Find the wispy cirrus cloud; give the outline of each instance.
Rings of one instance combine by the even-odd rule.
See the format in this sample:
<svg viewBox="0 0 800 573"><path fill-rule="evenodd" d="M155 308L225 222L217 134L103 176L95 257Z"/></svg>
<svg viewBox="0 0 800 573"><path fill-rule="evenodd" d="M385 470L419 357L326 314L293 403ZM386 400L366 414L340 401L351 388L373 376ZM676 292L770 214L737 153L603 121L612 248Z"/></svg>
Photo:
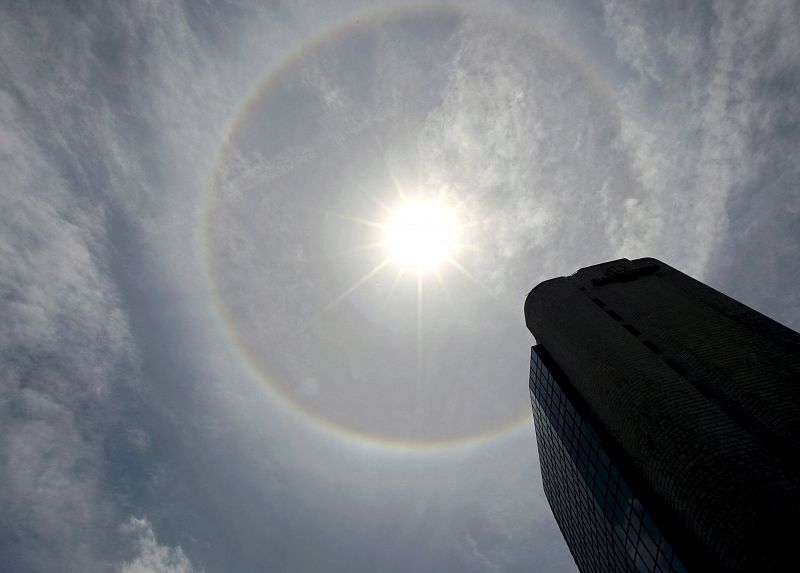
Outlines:
<svg viewBox="0 0 800 573"><path fill-rule="evenodd" d="M751 3L690 4L663 14L653 6L620 2L605 2L604 7L607 33L615 43L619 62L631 70L631 76L618 87L624 118L622 137L643 186L630 217L642 217L643 224L686 239L670 241L665 253L697 276L706 273L729 235L741 236L741 228L729 228L728 201L748 186L749 182L761 175L764 139L755 136L754 127L785 107L785 103L767 93L771 74L787 78L786 62L797 62L786 48L794 35L785 27L798 20L797 8L790 3L775 3L767 8ZM633 233L629 241L648 234L644 226L639 233Z"/></svg>
<svg viewBox="0 0 800 573"><path fill-rule="evenodd" d="M10 5L0 8L0 465L0 567L18 571L105 571L186 573L200 563L209 570L320 569L359 556L356 569L407 568L410 553L418 570L442 570L456 562L474 570L514 570L534 561L569 568L571 563L539 489L532 434L461 452L460 467L450 457L372 456L379 448L332 438L299 416L278 416L272 393L249 380L246 368L214 320L197 244L207 175L228 121L267 71L317 33L361 8L354 3L162 3L136 1L112 4ZM483 290L460 309L460 331L433 341L431 360L442 360L442 405L458 422L487 413L486 403L526 407L522 296L536 281L616 256L656 255L698 276L710 276L793 321L800 322L798 156L798 9L795 2L687 4L679 9L610 1L570 28L578 2L532 13L520 8L517 22L444 10L381 29L365 20L350 33L375 35L371 49L338 54L335 40L317 47L320 63L297 74L310 100L285 92L286 116L267 109L258 130L275 154L229 155L230 191L269 196L266 190L293 173L352 163L358 168L334 190L327 171L310 190L288 186L274 197L293 209L248 210L225 230L254 274L228 273L248 319L285 347L269 364L288 361L303 397L322 396L332 368L309 371L306 359L346 356L356 343L340 329L313 341L305 355L281 333L318 294L328 303L341 289L310 272L305 261L342 270L341 258L328 260L327 244L299 247L315 234L298 225L310 210L335 199L352 206L362 174L385 169L376 156L412 183L419 164L431 183L446 185L474 213L478 252L464 263L514 315L486 303ZM387 346L348 361L344 387L359 377L385 394L400 386L387 377L409 366ZM405 315L401 304L388 305L380 284L373 305L337 308L353 325L379 305ZM292 146L282 142L309 117L320 118L323 135ZM381 419L399 403L365 409L362 395L340 393L355 410ZM597 36L598 54L580 52L578 39ZM469 400L468 383L491 392L488 399ZM274 270L257 257L281 259ZM218 345L197 342L199 330ZM474 415L457 410L473 403Z"/></svg>
<svg viewBox="0 0 800 573"><path fill-rule="evenodd" d="M40 148L29 136L29 126L22 122L20 104L6 93L1 107L4 153L0 161L4 182L0 197L3 207L0 211L0 291L5 315L0 335L0 368L2 372L0 440L0 529L15 538L11 560L20 571L64 567L66 571L92 568L93 550L104 527L113 520L114 510L100 490L103 470L102 433L111 420L107 410L115 385L128 383L136 360L124 308L107 266L103 207L88 204L72 192L71 185L52 165Z"/></svg>
<svg viewBox="0 0 800 573"><path fill-rule="evenodd" d="M98 571L110 568L123 544L117 524L126 518L128 502L123 484L114 482L113 452L146 450L148 438L135 419L128 419L122 396L140 386L139 354L119 276L113 222L119 210L144 215L142 198L153 182L145 172L145 157L135 151L140 141L130 135L142 125L133 116L130 87L117 82L104 65L114 58L114 43L105 33L105 25L122 15L99 11L53 14L48 18L31 6L3 8L0 71L0 170L4 184L0 192L0 300L4 317L0 338L0 531L5 540L2 567L17 571ZM135 10L116 21L131 24L115 64L135 68Z"/></svg>

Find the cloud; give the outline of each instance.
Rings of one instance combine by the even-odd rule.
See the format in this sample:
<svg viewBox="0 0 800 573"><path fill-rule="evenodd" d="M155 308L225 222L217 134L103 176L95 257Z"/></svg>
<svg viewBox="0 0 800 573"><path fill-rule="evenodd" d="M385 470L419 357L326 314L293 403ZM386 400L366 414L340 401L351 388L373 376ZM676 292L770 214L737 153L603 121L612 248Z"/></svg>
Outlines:
<svg viewBox="0 0 800 573"><path fill-rule="evenodd" d="M787 102L794 101L800 67L797 55L800 42L795 30L800 14L795 2L775 2L765 6L757 2L691 3L664 13L652 5L615 1L604 2L606 31L615 46L618 60L630 72L618 87L623 115L622 139L643 190L630 205L619 240L625 250L645 252L646 237L660 236L665 239L659 249L663 256L694 276L712 278L729 292L783 320L796 324L800 318L790 284L800 275L796 240L800 207L796 150L800 144L799 112ZM759 270L750 274L738 271L742 264Z"/></svg>
<svg viewBox="0 0 800 573"><path fill-rule="evenodd" d="M504 570L500 566L479 550L477 541L468 533L463 538L462 550L468 561L476 565L480 571L484 571L488 573L500 573Z"/></svg>
<svg viewBox="0 0 800 573"><path fill-rule="evenodd" d="M308 439L300 422L264 414L271 395L259 387L246 395L247 373L216 323L193 318L217 315L207 298L197 239L205 180L226 122L268 69L308 37L309 29L297 24L319 8L315 3L293 3L290 10L233 3L134 2L83 7L19 5L0 8L0 303L0 534L5 553L0 567L16 571L93 571L112 565L124 571L192 571L200 553L205 567L236 570L236 564L338 560L364 541L335 527L342 521L371 534L370 555L384 554L373 525L403 512L393 506L359 516L348 505L333 513L342 488L370 486L381 499L388 490L382 480L347 465L325 437L308 448L285 446ZM389 147L399 140L396 157L410 149L432 182L448 184L476 215L481 254L465 265L509 305L537 280L615 256L657 255L698 276L710 273L718 254L727 261L718 276L773 309L799 309L798 197L797 8L796 2L692 4L662 13L653 5L606 1L601 30L581 30L581 36L604 35L615 82L605 82L592 57L570 52L568 34L553 41L488 18L445 18L437 24L388 29L360 57L376 64L362 69L364 89L351 94L346 77L323 65L299 76L320 93L324 136L284 146L274 137L275 154L230 155L228 166L238 174L223 191L249 191L341 158L363 168L348 147L375 130ZM504 502L478 492L452 502L469 509L446 543L430 552L484 569L513 569L545 546L568 560L549 519L540 496L520 504L519 489L529 493L535 468L516 461L502 471L473 457L463 474L493 482L502 474L514 475ZM317 271L326 248L302 251L292 232L312 209L334 203L333 180L322 176L314 194L281 194L297 210L255 212L255 224L276 239L262 242L234 220L227 239L286 261L274 270L254 256L253 274L229 273L230 278L273 298L241 300L249 318L280 339L278 328L320 298L327 302L343 289L317 281L300 263L311 257ZM458 311L476 325L474 339L444 338L440 356L453 359L444 371L462 384L473 381L492 392L492 400L474 400L477 421L501 395L516 408L525 407L523 331L503 331L511 321L481 300ZM330 339L313 340L307 357L287 346L287 370L305 368L304 359L340 358L355 345L344 329L332 329ZM428 507L417 489L449 482L425 469L396 503ZM325 397L328 368L298 376L301 397ZM406 360L382 349L374 354L378 381L403 370ZM288 94L287 128L299 126L304 104ZM408 548L425 541L430 529L408 526ZM304 555L308 533L325 538L326 548ZM232 352L200 349L199 331ZM226 553L207 543L232 527ZM442 402L450 408L469 395L447 389ZM531 436L502 452L511 459L533 443ZM386 285L378 285L375 300L401 314L403 305L385 305ZM175 532L177 541L161 545L153 530ZM343 16L327 4L318 26ZM352 372L364 372L373 358L355 357ZM365 453L354 467L371 468L375 460ZM342 57L342 72L353 72L354 58ZM265 125L274 128L284 118L268 113ZM409 471L402 459L386 473ZM203 403L213 384L217 405ZM247 262L253 253L242 247L236 254ZM246 437L251 453L238 450ZM358 382L348 369L345 383Z"/></svg>
<svg viewBox="0 0 800 573"><path fill-rule="evenodd" d="M627 154L619 143L620 122L614 100L588 67L557 37L507 19L467 18L450 43L441 104L428 115L421 145L426 169L448 182L476 219L468 222L475 231L470 240L481 246L480 252L470 257L471 269L501 297L518 295L548 276L573 272L575 268L615 255L621 247L607 229L619 224L621 203L638 191Z"/></svg>
<svg viewBox="0 0 800 573"><path fill-rule="evenodd" d="M82 570L93 562L93 551L104 535L98 533L113 519L113 510L101 492L103 432L113 420L108 401L116 385L128 383L136 357L120 295L107 268L103 207L88 203L71 192L71 183L56 170L32 138L18 101L7 93L0 93L0 115L5 153L0 158L4 184L0 192L0 301L5 313L0 335L0 475L0 532L18 537L9 556L22 572L28 568Z"/></svg>
<svg viewBox="0 0 800 573"><path fill-rule="evenodd" d="M151 524L147 518L141 518L131 517L122 527L123 533L134 536L138 552L135 558L131 561L125 562L120 569L120 573L199 573L203 570L196 569L185 555L180 545L173 548L161 545L157 541Z"/></svg>
<svg viewBox="0 0 800 573"><path fill-rule="evenodd" d="M120 398L141 384L138 351L117 270L119 265L115 219L124 201L128 211L144 218L142 194L150 185L133 133L141 124L135 108L127 105L130 88L109 77L106 59L122 54L119 64L136 68L133 33L118 40L133 43L115 53L105 34L108 12L44 14L20 7L18 13L9 7L0 18L0 172L4 183L0 191L0 305L4 309L0 335L0 535L5 549L2 567L20 571L89 571L101 569L119 547L117 530L126 487L114 468L122 453L146 450L148 438L136 419L125 419L129 405ZM137 27L130 13L117 13L129 26ZM131 456L121 463L135 464Z"/></svg>
<svg viewBox="0 0 800 573"><path fill-rule="evenodd" d="M641 184L641 193L625 203L626 217L618 239L623 250L642 252L653 241L646 238L669 237L663 253L689 272L702 278L730 232L727 203L758 172L759 144L752 140L754 123L760 122L765 110L761 101L763 68L772 65L768 38L787 38L793 34L779 31L780 23L797 21L789 6L772 5L768 11L752 3L689 4L663 15L655 7L634 3L611 1L604 3L606 32L615 44L618 61L634 73L617 88L624 118L621 137Z"/></svg>
<svg viewBox="0 0 800 573"><path fill-rule="evenodd" d="M187 329L177 318L153 326L144 319L155 307L163 317L165 283L185 285L194 297L205 286L196 265L196 239L204 180L226 121L290 34L271 15L279 7L239 6L250 18L234 12L235 7L137 1L54 6L16 5L0 6L0 271L0 477L0 545L4 546L0 569L24 573L31 571L99 571L121 561L130 540L118 526L131 514L162 505L160 497L182 470L181 457L168 449L176 440L175 425L186 424L187 407L171 412L164 394L179 395L175 387L190 378L197 396L200 384L186 370L163 373L152 354L143 357L147 340L174 349L174 341L160 327L166 322L177 332ZM130 567L150 565L161 553L151 551L130 562ZM148 513L156 527L176 517L165 511ZM190 297L172 290L167 306L172 311ZM183 564L174 549L162 562Z"/></svg>

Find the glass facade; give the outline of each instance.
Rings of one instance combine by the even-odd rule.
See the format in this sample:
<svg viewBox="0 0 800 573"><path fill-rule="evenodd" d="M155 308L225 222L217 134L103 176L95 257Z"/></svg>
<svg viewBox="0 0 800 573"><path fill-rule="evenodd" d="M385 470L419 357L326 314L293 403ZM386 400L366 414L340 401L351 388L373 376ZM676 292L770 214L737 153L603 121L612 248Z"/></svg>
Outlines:
<svg viewBox="0 0 800 573"><path fill-rule="evenodd" d="M614 464L601 444L595 431L565 393L561 384L546 366L547 356L540 345L532 349L530 376L530 390L544 490L556 519L581 573L598 572L685 572L685 568Z"/></svg>

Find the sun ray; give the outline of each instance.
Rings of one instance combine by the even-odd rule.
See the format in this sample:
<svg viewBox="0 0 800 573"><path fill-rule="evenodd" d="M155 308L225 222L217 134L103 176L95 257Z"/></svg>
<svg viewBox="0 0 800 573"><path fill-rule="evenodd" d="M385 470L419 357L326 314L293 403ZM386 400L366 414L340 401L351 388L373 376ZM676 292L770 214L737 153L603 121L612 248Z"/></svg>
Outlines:
<svg viewBox="0 0 800 573"><path fill-rule="evenodd" d="M406 199L406 195L404 191L400 182L390 167L386 163L387 171L389 176L392 181L393 186L397 194L400 201L405 203Z"/></svg>
<svg viewBox="0 0 800 573"><path fill-rule="evenodd" d="M390 214L392 213L392 209L386 203L379 199L372 193L366 193L367 197L380 207L385 213Z"/></svg>
<svg viewBox="0 0 800 573"><path fill-rule="evenodd" d="M448 290L447 289L442 276L439 269L434 269L434 274L444 296L448 306L452 312L455 317L457 314L455 306Z"/></svg>
<svg viewBox="0 0 800 573"><path fill-rule="evenodd" d="M345 177L351 186L357 190L357 191L365 196L378 206L386 213L391 213L392 209L383 201L376 197L375 194L368 190L364 184L356 180L356 178L349 174Z"/></svg>
<svg viewBox="0 0 800 573"><path fill-rule="evenodd" d="M492 292L475 277L460 264L457 260L452 257L449 257L445 260L460 272L482 290L486 294L491 298L495 299L496 297Z"/></svg>
<svg viewBox="0 0 800 573"><path fill-rule="evenodd" d="M367 281L383 269L391 260L387 258L355 282L335 299L322 309L316 313L307 321L303 327L303 331L311 324L320 318L324 314L341 302Z"/></svg>
<svg viewBox="0 0 800 573"><path fill-rule="evenodd" d="M386 158L385 148L378 135L376 133L375 137L376 143L380 150L379 154L388 175L391 180L394 189L397 194L399 200L403 203L406 199L406 195L400 182Z"/></svg>
<svg viewBox="0 0 800 573"><path fill-rule="evenodd" d="M421 273L417 273L417 315L416 366L416 383L417 405L422 404L422 335L423 331L422 327L423 283L423 278Z"/></svg>
<svg viewBox="0 0 800 573"><path fill-rule="evenodd" d="M390 294L393 293L396 288L400 282L400 281L407 271L401 267L397 272L395 279L389 291Z"/></svg>
<svg viewBox="0 0 800 573"><path fill-rule="evenodd" d="M355 253L371 251L386 247L385 246L385 241L379 241L375 242L366 244L339 250L334 253L334 255L344 256Z"/></svg>
<svg viewBox="0 0 800 573"><path fill-rule="evenodd" d="M417 177L417 189L422 189L422 181L423 165L422 152L420 144L420 138L421 136L418 132L417 137L416 145L417 157L417 167L416 171Z"/></svg>
<svg viewBox="0 0 800 573"><path fill-rule="evenodd" d="M385 228L385 224L379 222L347 215L331 211L327 211L325 216L330 217L337 218L348 221L358 223L364 225L382 229Z"/></svg>

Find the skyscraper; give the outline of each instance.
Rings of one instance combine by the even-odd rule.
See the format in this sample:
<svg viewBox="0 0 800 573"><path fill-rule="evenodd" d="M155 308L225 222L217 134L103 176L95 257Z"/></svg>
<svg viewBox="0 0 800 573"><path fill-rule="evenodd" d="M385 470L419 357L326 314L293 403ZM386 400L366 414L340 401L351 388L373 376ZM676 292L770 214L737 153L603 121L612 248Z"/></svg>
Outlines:
<svg viewBox="0 0 800 573"><path fill-rule="evenodd" d="M757 312L655 259L620 260L581 269L575 274L542 282L528 296L525 306L526 323L538 343L532 350L530 388L544 489L557 521L581 571L795 571L800 558L800 335Z"/></svg>

